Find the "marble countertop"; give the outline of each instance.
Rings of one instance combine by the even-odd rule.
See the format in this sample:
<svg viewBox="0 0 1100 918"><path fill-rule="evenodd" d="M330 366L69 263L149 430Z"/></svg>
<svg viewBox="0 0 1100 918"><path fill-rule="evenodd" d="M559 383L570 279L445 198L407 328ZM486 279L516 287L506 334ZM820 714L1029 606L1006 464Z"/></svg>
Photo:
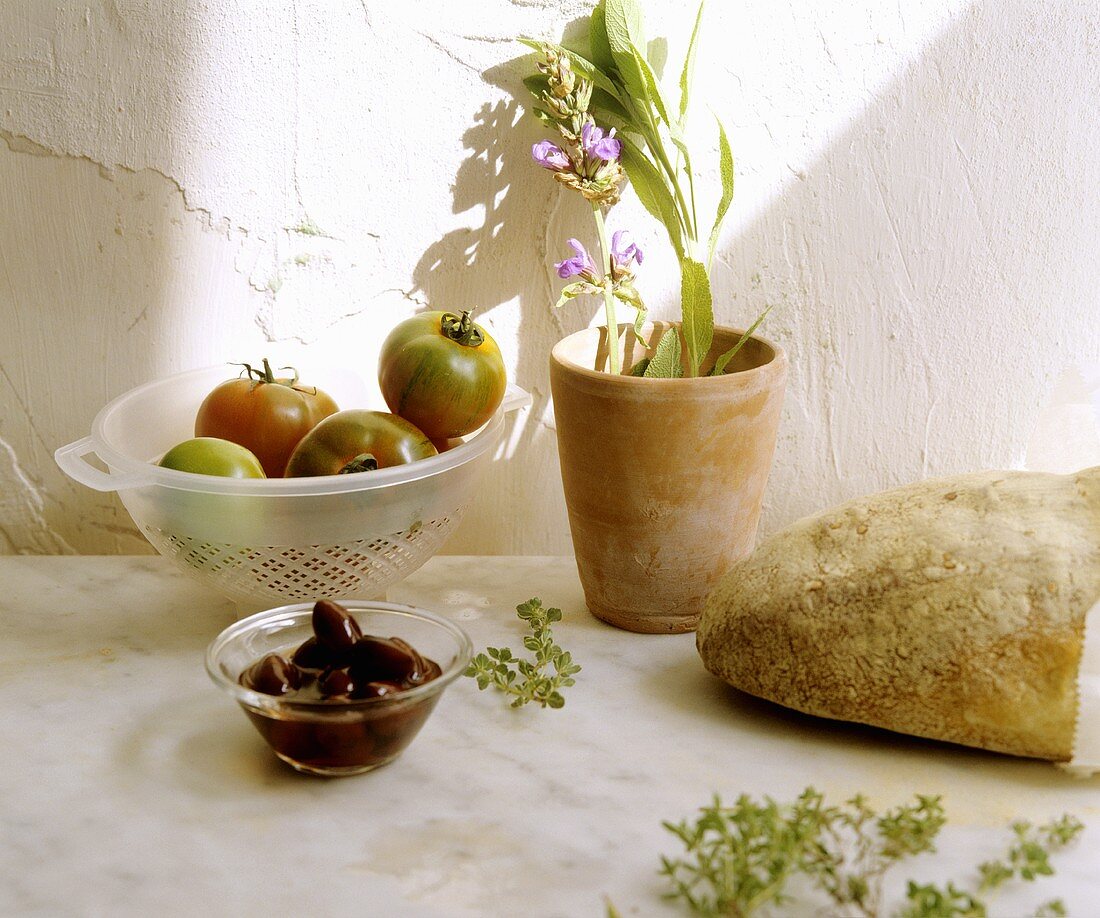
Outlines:
<svg viewBox="0 0 1100 918"><path fill-rule="evenodd" d="M276 760L234 703L210 682L201 663L206 644L234 617L234 606L155 557L1 557L0 562L0 833L0 915L231 915L600 916L610 900L622 915L684 915L682 908L664 901L658 860L678 847L660 822L688 817L716 793L731 801L742 792L788 800L810 783L838 803L860 790L878 807L893 806L918 793L942 794L950 819L936 854L913 860L903 872L919 880L969 879L977 862L1001 853L1013 818L1042 821L1069 811L1087 822L1085 835L1056 861L1058 876L999 897L994 915L1021 915L1053 896L1063 897L1072 915L1094 915L1100 884L1095 868L1100 835L1100 779L1075 780L1051 766L807 718L736 693L703 671L690 636L643 636L617 631L588 616L571 559L436 557L388 596L439 611L466 627L478 649L490 644L519 647L523 630L512 609L534 594L565 612L555 636L583 667L562 711L509 708L502 697L462 678L450 688L419 736L398 761L373 773L338 780L301 776ZM782 914L814 914L795 904ZM903 876L886 887L896 895Z"/></svg>

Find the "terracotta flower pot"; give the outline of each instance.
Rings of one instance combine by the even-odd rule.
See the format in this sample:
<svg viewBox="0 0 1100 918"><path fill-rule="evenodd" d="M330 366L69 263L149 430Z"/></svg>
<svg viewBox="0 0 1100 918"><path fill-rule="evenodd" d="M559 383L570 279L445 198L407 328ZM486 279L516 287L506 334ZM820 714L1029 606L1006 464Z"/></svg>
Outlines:
<svg viewBox="0 0 1100 918"><path fill-rule="evenodd" d="M592 368L606 365L606 329L592 328L569 336L556 344L551 356L551 383L564 490L577 563L589 611L606 622L632 631L669 633L694 630L708 593L731 564L751 552L774 449L788 366L784 351L758 336L748 340L724 375L713 377L654 379L610 375ZM741 337L741 331L717 326L703 373ZM651 354L635 342L624 326L624 368ZM653 323L643 330L643 338L655 344L668 323Z"/></svg>

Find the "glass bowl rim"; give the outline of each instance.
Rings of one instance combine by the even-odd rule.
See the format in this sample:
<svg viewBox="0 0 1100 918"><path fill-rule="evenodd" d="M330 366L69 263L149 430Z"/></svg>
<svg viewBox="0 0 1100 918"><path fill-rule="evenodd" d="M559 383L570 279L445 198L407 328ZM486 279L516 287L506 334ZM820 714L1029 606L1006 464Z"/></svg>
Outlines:
<svg viewBox="0 0 1100 918"><path fill-rule="evenodd" d="M336 601L351 613L376 611L430 623L448 634L457 645L454 660L434 679L391 695L360 699L337 699L298 701L282 696L269 695L246 688L225 674L218 663L222 651L234 640L264 624L284 618L299 619L306 613L311 615L315 602L294 603L260 611L237 621L222 630L208 645L205 656L206 671L214 683L244 704L254 708L283 708L317 716L342 712L403 704L441 692L465 670L473 656L473 647L470 637L462 628L444 616L413 605L378 601L348 599Z"/></svg>

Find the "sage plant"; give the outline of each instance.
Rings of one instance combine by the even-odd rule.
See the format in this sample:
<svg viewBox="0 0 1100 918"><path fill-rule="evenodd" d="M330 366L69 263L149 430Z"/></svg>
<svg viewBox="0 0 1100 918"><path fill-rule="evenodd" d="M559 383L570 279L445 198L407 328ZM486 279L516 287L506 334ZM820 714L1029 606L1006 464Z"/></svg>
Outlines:
<svg viewBox="0 0 1100 918"><path fill-rule="evenodd" d="M599 0L590 16L587 55L554 43L531 39L520 39L539 53L538 72L524 81L537 100L536 116L559 132L563 143L539 142L532 156L562 184L581 193L592 205L601 250L598 265L574 246L577 255L558 264L562 278L578 277L563 290L559 304L582 294L603 292L609 332L609 372L620 373L614 306L616 298L637 308L636 335L646 314L633 283L632 264L643 260L635 246L631 258L607 240L604 210L618 201L625 174L647 211L664 226L681 266L682 335L687 354L681 357L680 336L671 328L662 338L652 361L631 370L645 376L696 376L712 344L714 326L710 272L723 221L732 202L734 186L733 156L727 133L717 117L719 167L721 193L709 231L700 223L696 201L695 172L685 134L695 57L704 11L700 3L679 80L679 103L675 110L667 103L646 51L642 12L637 0ZM710 374L718 376L764 318L765 311L733 347L718 358Z"/></svg>

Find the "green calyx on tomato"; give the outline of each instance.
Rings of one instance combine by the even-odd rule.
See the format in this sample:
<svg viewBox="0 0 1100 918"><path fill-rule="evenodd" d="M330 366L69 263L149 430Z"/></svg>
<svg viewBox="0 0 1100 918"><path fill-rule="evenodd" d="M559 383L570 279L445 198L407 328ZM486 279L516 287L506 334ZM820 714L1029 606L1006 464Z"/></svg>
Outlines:
<svg viewBox="0 0 1100 918"><path fill-rule="evenodd" d="M403 464L436 455L437 451L426 435L407 420L388 413L363 409L347 409L327 417L300 441L287 463L285 477L301 477L343 474L379 469Z"/></svg>
<svg viewBox="0 0 1100 918"><path fill-rule="evenodd" d="M289 457L300 440L322 420L338 411L335 401L320 389L299 385L297 371L290 367L284 368L294 374L289 378L276 377L266 357L261 370L245 363L242 376L221 383L207 395L196 415L195 431L196 437L214 437L232 441L246 448L256 455L268 477L282 477Z"/></svg>
<svg viewBox="0 0 1100 918"><path fill-rule="evenodd" d="M486 336L478 325L471 320L471 310L465 310L459 315L447 312L443 314L440 321L440 328L443 335L461 345L469 347L477 347L483 344Z"/></svg>
<svg viewBox="0 0 1100 918"><path fill-rule="evenodd" d="M379 363L379 383L384 398L391 411L408 420L434 440L441 441L461 437L479 428L491 418L503 399L506 387L506 372L500 350L491 336L471 319L469 310L461 313L431 311L418 314L398 324L387 337L381 349Z"/></svg>
<svg viewBox="0 0 1100 918"><path fill-rule="evenodd" d="M266 478L265 473L257 457L247 449L228 440L210 437L200 437L184 441L170 449L158 462L159 466L185 472L231 478Z"/></svg>

